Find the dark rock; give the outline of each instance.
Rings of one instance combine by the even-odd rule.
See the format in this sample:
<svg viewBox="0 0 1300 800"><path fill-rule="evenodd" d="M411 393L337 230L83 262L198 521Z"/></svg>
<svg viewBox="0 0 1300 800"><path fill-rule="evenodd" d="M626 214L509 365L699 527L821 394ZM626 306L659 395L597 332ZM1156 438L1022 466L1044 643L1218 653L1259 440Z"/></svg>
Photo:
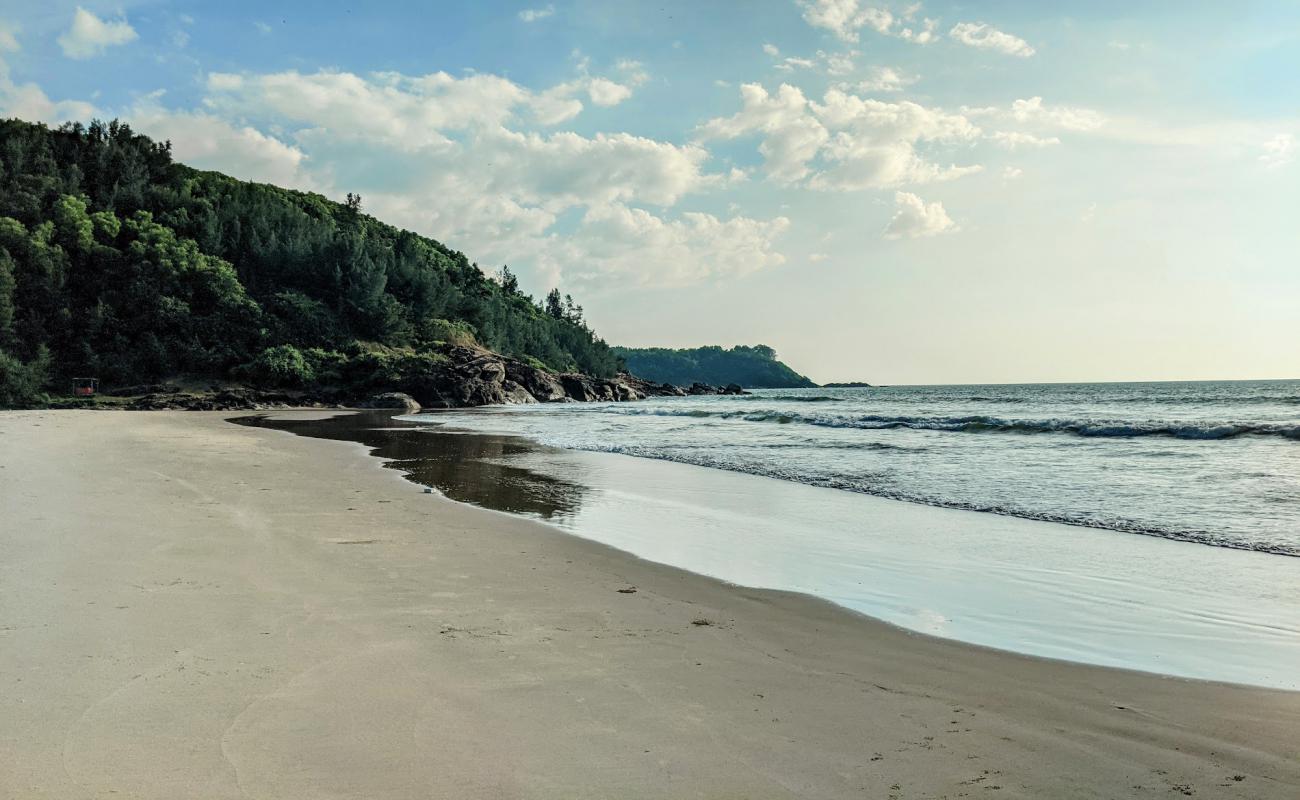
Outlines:
<svg viewBox="0 0 1300 800"><path fill-rule="evenodd" d="M175 394L181 391L178 386L167 384L143 384L120 387L103 391L102 394L114 397L131 397L152 394Z"/></svg>
<svg viewBox="0 0 1300 800"><path fill-rule="evenodd" d="M518 384L528 391L537 402L562 402L568 398L564 387L555 375L513 359L505 360L506 378Z"/></svg>
<svg viewBox="0 0 1300 800"><path fill-rule="evenodd" d="M399 409L411 413L421 411L421 406L411 395L400 392L386 392L374 396L358 404L359 408L376 409Z"/></svg>
<svg viewBox="0 0 1300 800"><path fill-rule="evenodd" d="M578 402L589 402L602 399L596 389L594 379L588 376L576 373L567 373L557 376L568 397Z"/></svg>
<svg viewBox="0 0 1300 800"><path fill-rule="evenodd" d="M310 404L311 399L284 393L244 388L231 388L203 393L152 393L138 398L126 407L131 410L259 410L279 408L298 407Z"/></svg>
<svg viewBox="0 0 1300 800"><path fill-rule="evenodd" d="M523 386L511 380L505 380L502 385L502 391L504 398L504 402L508 404L532 404L538 402L536 398Z"/></svg>

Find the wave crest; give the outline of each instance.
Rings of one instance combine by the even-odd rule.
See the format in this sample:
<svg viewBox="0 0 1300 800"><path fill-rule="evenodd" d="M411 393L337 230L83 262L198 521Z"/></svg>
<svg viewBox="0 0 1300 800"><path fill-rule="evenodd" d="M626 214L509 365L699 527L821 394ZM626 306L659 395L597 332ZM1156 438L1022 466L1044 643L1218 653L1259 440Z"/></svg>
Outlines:
<svg viewBox="0 0 1300 800"><path fill-rule="evenodd" d="M788 410L730 410L726 411L614 408L615 413L723 419L759 423L791 424L795 423L834 428L853 428L869 430L907 429L967 433L1016 433L1023 434L1054 433L1096 438L1164 437L1186 440L1223 440L1246 436L1268 436L1300 440L1300 424L1219 422L1209 421L1193 422L1062 419L1012 419L983 415L946 416L873 415L831 415L803 414Z"/></svg>

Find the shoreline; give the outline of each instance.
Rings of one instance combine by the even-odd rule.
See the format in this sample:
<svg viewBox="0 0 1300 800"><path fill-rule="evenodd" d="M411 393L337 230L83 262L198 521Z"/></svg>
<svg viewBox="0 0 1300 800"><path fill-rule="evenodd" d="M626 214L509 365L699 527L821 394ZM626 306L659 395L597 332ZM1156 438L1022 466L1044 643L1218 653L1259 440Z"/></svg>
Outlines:
<svg viewBox="0 0 1300 800"><path fill-rule="evenodd" d="M0 569L0 684L0 797L79 797L114 790L133 796L426 797L517 797L739 795L920 797L982 788L1022 797L1165 797L1171 791L1246 798L1291 797L1300 785L1293 732L1300 727L1300 694L1032 658L915 634L807 595L746 588L654 563L536 522L427 495L354 449L229 424L227 411L90 415L21 411L0 416L0 500L16 511L0 542L9 555Z"/></svg>
<svg viewBox="0 0 1300 800"><path fill-rule="evenodd" d="M1255 551L1220 549L1102 529L1079 535L1075 526L924 505L668 460L551 447L517 434L462 427L463 413L448 422L381 412L360 412L309 421L276 415L232 418L236 422L323 439L364 443L380 463L459 502L541 520L567 533L649 560L742 586L804 593L907 630L1002 651L1169 676L1300 691L1300 675L1284 666L1300 663L1300 596L1284 589L1300 580L1295 564Z"/></svg>

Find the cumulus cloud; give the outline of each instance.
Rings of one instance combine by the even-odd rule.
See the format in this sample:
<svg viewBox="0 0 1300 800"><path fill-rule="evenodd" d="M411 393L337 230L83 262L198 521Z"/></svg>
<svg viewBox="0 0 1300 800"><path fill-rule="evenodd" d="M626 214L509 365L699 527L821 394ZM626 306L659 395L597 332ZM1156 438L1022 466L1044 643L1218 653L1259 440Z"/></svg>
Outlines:
<svg viewBox="0 0 1300 800"><path fill-rule="evenodd" d="M549 249L546 257L584 266L569 273L580 282L599 280L613 274L640 284L683 285L714 278L742 275L784 263L785 257L774 249L774 241L788 229L789 221L785 216L763 221L738 216L723 220L711 214L687 212L672 220L617 203L589 208L575 232Z"/></svg>
<svg viewBox="0 0 1300 800"><path fill-rule="evenodd" d="M456 77L443 73L421 76L381 73L364 76L340 72L209 75L206 115L250 120L258 129L235 125L214 128L227 140L226 169L284 170L287 180L309 180L338 194L351 190L364 194L368 209L387 220L454 243L483 262L530 266L553 279L562 274L566 282L597 283L609 275L633 276L638 282L679 284L758 269L782 262L773 242L789 224L784 218L765 220L672 211L684 197L744 179L743 172L711 173L704 167L710 155L701 145L680 145L625 133L584 134L530 130L527 126L569 118L583 109L580 94L598 106L623 102L646 77L640 63L623 60L616 65L617 80L583 74L578 79L536 91L491 74ZM577 211L575 227L560 237L552 230L562 216ZM192 121L172 116L153 124L178 126ZM285 131L258 141L259 129ZM260 165L251 161L260 145L265 156Z"/></svg>
<svg viewBox="0 0 1300 800"><path fill-rule="evenodd" d="M885 228L884 235L885 239L919 238L954 232L960 229L949 216L940 202L927 203L915 194L898 191L895 195L895 213Z"/></svg>
<svg viewBox="0 0 1300 800"><path fill-rule="evenodd" d="M803 69L817 70L829 76L836 77L850 74L855 70L854 58L859 54L855 49L846 52L832 53L822 50L817 51L815 58L790 56L782 57L779 48L767 43L763 47L764 53L778 59L774 64L775 69L787 72Z"/></svg>
<svg viewBox="0 0 1300 800"><path fill-rule="evenodd" d="M733 116L708 120L699 131L704 139L732 139L748 135L760 136L759 152L764 156L768 178L782 184L804 183L810 189L842 191L883 188L945 180L981 170L981 166L943 166L922 155L921 147L973 141L982 132L965 117L906 101L895 103L863 98L838 89L827 90L821 103L808 100L800 90L785 83L772 95L759 84L747 84L741 88L742 109Z"/></svg>
<svg viewBox="0 0 1300 800"><path fill-rule="evenodd" d="M603 78L594 78L588 85L588 93L593 103L599 106L614 106L631 97L632 93L631 87Z"/></svg>
<svg viewBox="0 0 1300 800"><path fill-rule="evenodd" d="M921 7L920 2L910 5L897 15L886 8L862 4L857 0L796 0L803 11L803 18L811 26L827 30L843 41L855 43L859 41L861 29L866 28L882 35L891 36L919 44L927 44L935 39L936 20L923 19L918 27L912 23Z"/></svg>
<svg viewBox="0 0 1300 800"><path fill-rule="evenodd" d="M173 144L173 154L179 160L202 169L216 169L249 180L306 190L325 189L305 171L305 154L299 149L253 128L234 124L204 112L169 111L160 104L160 96L156 95L144 99L125 115L137 130L158 140L170 140Z"/></svg>
<svg viewBox="0 0 1300 800"><path fill-rule="evenodd" d="M137 39L137 33L124 18L114 21L106 21L81 7L77 7L70 28L57 39L65 55L74 59L86 59L102 54L108 47L126 44Z"/></svg>
<svg viewBox="0 0 1300 800"><path fill-rule="evenodd" d="M68 121L89 119L97 114L97 110L89 103L78 101L54 101L35 83L18 84L11 78L8 65L2 56L6 53L18 52L21 48L16 35L16 28L0 21L0 118L15 117L54 125Z"/></svg>
<svg viewBox="0 0 1300 800"><path fill-rule="evenodd" d="M1096 129L1105 124L1105 116L1091 109L1063 106L1049 106L1044 104L1042 97L1037 96L1030 98L1013 101L1010 114L1013 119L1019 122L1036 124L1075 131L1088 131Z"/></svg>
<svg viewBox="0 0 1300 800"><path fill-rule="evenodd" d="M1261 148L1262 152L1258 160L1266 167L1272 169L1280 168L1294 161L1297 148L1295 135L1282 133L1275 136L1264 143Z"/></svg>
<svg viewBox="0 0 1300 800"><path fill-rule="evenodd" d="M887 67L873 67L866 78L851 87L861 92L898 92L916 82L917 78L913 76L908 76L893 68Z"/></svg>
<svg viewBox="0 0 1300 800"><path fill-rule="evenodd" d="M541 8L531 9L526 9L519 12L518 18L525 23L530 23L553 16L555 13L555 7L551 3L546 6Z"/></svg>
<svg viewBox="0 0 1300 800"><path fill-rule="evenodd" d="M1021 38L998 30L983 22L977 23L962 22L955 25L948 33L951 38L965 45L981 49L989 49L1008 55L1024 58L1033 56L1036 50Z"/></svg>

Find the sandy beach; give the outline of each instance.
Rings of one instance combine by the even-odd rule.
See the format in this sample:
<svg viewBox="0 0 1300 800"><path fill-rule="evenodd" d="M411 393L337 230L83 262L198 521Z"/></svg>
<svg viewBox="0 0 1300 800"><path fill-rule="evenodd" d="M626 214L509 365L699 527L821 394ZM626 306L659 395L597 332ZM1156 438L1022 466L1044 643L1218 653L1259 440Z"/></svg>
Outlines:
<svg viewBox="0 0 1300 800"><path fill-rule="evenodd" d="M771 798L1142 797L1293 798L1300 796L1300 693L1191 681L1019 656L913 634L805 596L742 588L645 561L538 523L424 494L356 446L229 424L225 412L5 412L0 424L0 798L511 798L640 797Z"/></svg>

